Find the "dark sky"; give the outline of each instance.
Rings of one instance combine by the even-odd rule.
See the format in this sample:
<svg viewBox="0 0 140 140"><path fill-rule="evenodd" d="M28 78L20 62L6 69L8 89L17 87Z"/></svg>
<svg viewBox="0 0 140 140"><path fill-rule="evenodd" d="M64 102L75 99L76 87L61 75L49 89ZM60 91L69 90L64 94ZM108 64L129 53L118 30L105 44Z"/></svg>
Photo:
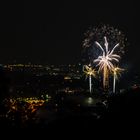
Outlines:
<svg viewBox="0 0 140 140"><path fill-rule="evenodd" d="M39 63L62 64L73 63L78 62L80 58L83 38L84 37L83 33L91 26L95 26L101 23L109 24L112 26L116 27L124 32L128 38L130 45L128 48L128 58L130 62L136 63L140 57L139 52L140 48L139 41L139 14L140 10L135 3L115 3L115 1L112 3L94 3L96 2L88 3L87 1L83 2L79 2L75 3L65 1L60 3L60 2L54 3L56 2L47 3L39 1L37 2L27 2L23 1L15 2L11 1L10 3L7 1L1 4L1 19L0 36L1 34L0 43L0 63L12 63L15 59L19 63L26 62Z"/></svg>

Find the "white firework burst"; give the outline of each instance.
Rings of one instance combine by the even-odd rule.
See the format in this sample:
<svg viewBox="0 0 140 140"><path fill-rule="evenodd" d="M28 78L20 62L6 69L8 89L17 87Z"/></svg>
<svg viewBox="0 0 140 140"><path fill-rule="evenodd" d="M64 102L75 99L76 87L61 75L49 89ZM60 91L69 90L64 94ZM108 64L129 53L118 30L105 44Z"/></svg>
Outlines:
<svg viewBox="0 0 140 140"><path fill-rule="evenodd" d="M111 72L114 67L113 62L119 62L119 60L120 56L114 53L115 49L119 46L119 43L114 46L113 49L109 50L108 46L108 42L106 37L104 37L105 43L104 42L105 49L102 47L100 43L96 41L97 42L95 42L97 46L101 49L102 53L102 55L98 56L98 58L94 60L94 63L99 63L95 66L99 66L98 72L99 70L99 72L103 71L103 83L104 87L108 86L108 74L110 70Z"/></svg>

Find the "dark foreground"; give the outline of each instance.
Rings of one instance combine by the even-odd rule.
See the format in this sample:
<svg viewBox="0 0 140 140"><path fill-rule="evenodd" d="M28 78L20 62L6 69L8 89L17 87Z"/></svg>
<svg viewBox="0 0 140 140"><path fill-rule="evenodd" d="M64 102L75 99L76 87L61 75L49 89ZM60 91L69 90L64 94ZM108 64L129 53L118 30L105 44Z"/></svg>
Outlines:
<svg viewBox="0 0 140 140"><path fill-rule="evenodd" d="M66 131L70 132L83 131L90 131L94 130L105 131L109 126L109 129L117 127L120 129L125 128L130 129L128 128L132 129L131 124L135 128L138 124L139 126L140 118L140 108L139 110L140 104L140 90L138 89L132 89L134 90L130 90L123 94L119 95L110 96L105 100L94 99L94 101L89 97L84 98L80 97L71 97L67 99L64 100L62 104L56 104L51 102L48 104L45 103L40 107L32 114L28 116L24 114L29 119L23 119L21 115L23 115L21 111L22 110L19 110L13 114L14 120L7 118L1 116L0 124L0 128L7 131L8 130L30 130L28 131L37 130L46 130L54 132L57 131ZM2 107L1 110L2 112Z"/></svg>

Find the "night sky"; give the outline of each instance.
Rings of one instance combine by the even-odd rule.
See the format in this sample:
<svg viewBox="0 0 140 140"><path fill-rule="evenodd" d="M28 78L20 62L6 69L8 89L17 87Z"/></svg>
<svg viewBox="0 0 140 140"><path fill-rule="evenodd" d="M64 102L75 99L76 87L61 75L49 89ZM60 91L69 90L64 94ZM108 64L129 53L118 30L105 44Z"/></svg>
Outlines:
<svg viewBox="0 0 140 140"><path fill-rule="evenodd" d="M117 28L124 32L127 37L129 41L128 54L127 56L130 63L136 64L139 60L140 57L139 52L140 48L139 37L139 13L140 11L136 4L132 3L100 3L94 3L96 2L88 3L87 1L83 2L75 3L65 1L60 3L60 2L55 3L55 2L48 3L37 1L39 2L24 2L26 1L15 2L11 1L10 3L7 1L1 4L1 19L0 36L1 34L0 43L0 63L10 63L14 62L21 63L33 62L31 63L54 64L62 64L75 63L79 61L81 56L82 43L84 36L84 32L91 26L96 26L101 23L108 24Z"/></svg>

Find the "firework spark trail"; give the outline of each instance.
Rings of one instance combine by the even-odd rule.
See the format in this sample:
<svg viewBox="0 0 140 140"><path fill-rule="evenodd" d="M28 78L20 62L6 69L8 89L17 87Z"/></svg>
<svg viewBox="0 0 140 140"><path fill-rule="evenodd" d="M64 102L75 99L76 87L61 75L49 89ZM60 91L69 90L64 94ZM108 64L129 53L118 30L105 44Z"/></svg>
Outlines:
<svg viewBox="0 0 140 140"><path fill-rule="evenodd" d="M107 88L108 88L109 75L109 71L112 71L113 67L114 69L113 61L118 62L119 62L119 60L120 56L116 54L114 54L115 49L119 46L119 43L114 46L112 50L109 50L108 47L108 42L106 37L104 37L105 43L104 42L105 49L102 47L100 43L96 41L97 42L95 42L97 46L101 49L102 53L102 55L98 56L98 58L94 60L94 63L98 63L96 66L96 67L99 66L98 72L104 71L103 72L103 83L104 89Z"/></svg>
<svg viewBox="0 0 140 140"><path fill-rule="evenodd" d="M83 66L83 71L86 75L87 76L89 77L89 90L91 94L92 90L92 76L95 77L96 77L96 73L95 69L91 69L93 68L86 65Z"/></svg>
<svg viewBox="0 0 140 140"><path fill-rule="evenodd" d="M116 89L116 79L114 74L113 79L113 93L115 93Z"/></svg>
<svg viewBox="0 0 140 140"><path fill-rule="evenodd" d="M122 71L123 71L125 70L118 67L115 67L112 69L113 73L113 93L117 92L116 91L116 81L118 78L118 76L120 76Z"/></svg>
<svg viewBox="0 0 140 140"><path fill-rule="evenodd" d="M90 94L92 91L92 86L91 75L89 75L89 88Z"/></svg>

